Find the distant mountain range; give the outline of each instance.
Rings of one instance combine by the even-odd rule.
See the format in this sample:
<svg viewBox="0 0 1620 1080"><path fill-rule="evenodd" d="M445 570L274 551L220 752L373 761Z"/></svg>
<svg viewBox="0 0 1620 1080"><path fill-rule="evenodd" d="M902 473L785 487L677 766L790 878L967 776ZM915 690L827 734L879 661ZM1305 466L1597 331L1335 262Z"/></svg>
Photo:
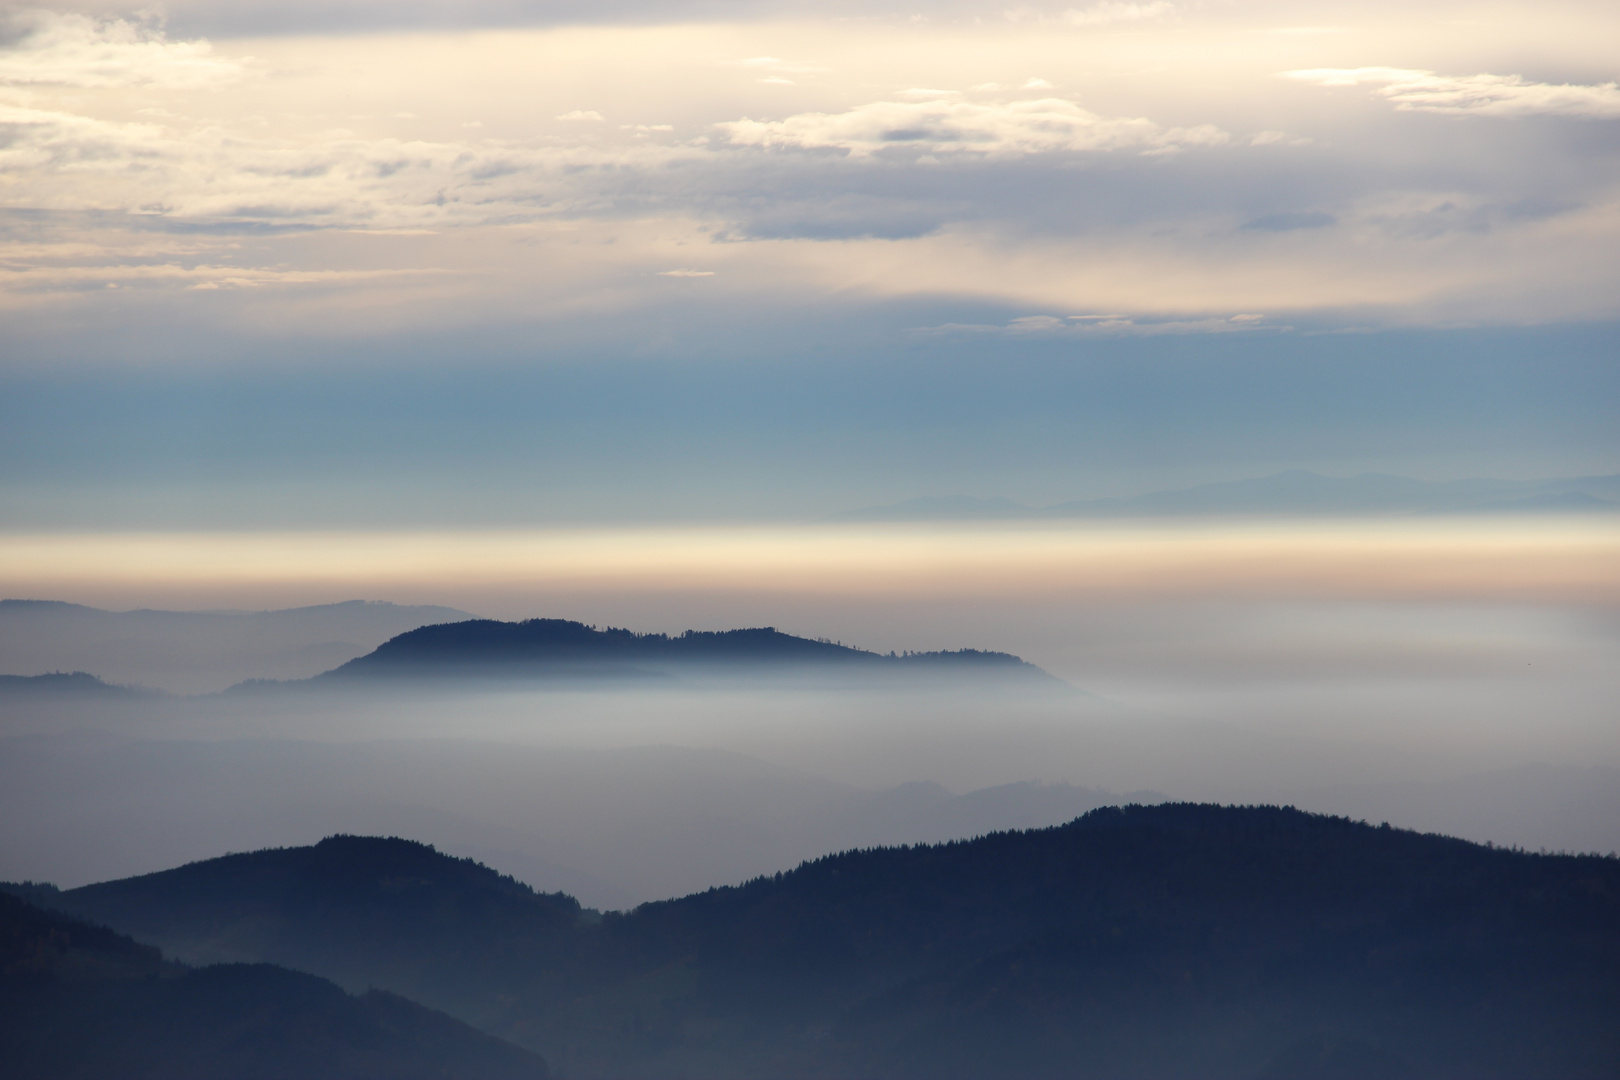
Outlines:
<svg viewBox="0 0 1620 1080"><path fill-rule="evenodd" d="M266 964L226 964L193 969L165 960L159 950L108 930L35 906L10 893L0 893L0 1072L10 1080L174 1080L224 1077L259 1080L443 1080L545 1080L550 1074L540 1057L381 989L353 997L323 978ZM24 888L17 890L50 897L50 890Z"/></svg>
<svg viewBox="0 0 1620 1080"><path fill-rule="evenodd" d="M1521 481L1482 479L1431 482L1384 474L1367 473L1351 477L1331 477L1299 469L1260 478L1208 484L1129 497L1070 501L1046 507L1030 507L1002 498L940 497L920 498L841 513L832 520L854 522L1115 518L1211 515L1306 515L1549 514L1620 513L1620 475Z"/></svg>
<svg viewBox="0 0 1620 1080"><path fill-rule="evenodd" d="M682 678L809 678L851 685L909 679L937 682L954 678L1073 693L1074 688L1014 655L965 648L929 653L877 653L818 638L802 638L766 626L741 630L688 630L678 636L593 627L566 619L530 619L512 623L488 619L459 619L407 630L343 664L309 678L249 678L227 688L235 694L294 689L314 690L427 680L462 684L470 680L543 680L547 682L641 682ZM37 675L0 675L0 698L134 698L157 693L120 684L77 670ZM0 617L24 604L39 604L43 601L0 601ZM410 621L430 611L451 609L411 609ZM125 612L129 614L176 615L181 612Z"/></svg>
<svg viewBox="0 0 1620 1080"><path fill-rule="evenodd" d="M957 677L1025 685L1056 690L1073 688L1012 654L971 649L880 654L825 640L799 637L768 627L711 632L690 630L678 635L595 628L576 621L538 618L519 622L472 620L421 627L394 637L371 652L298 685L316 688L407 680L652 680L699 677L711 679L807 677L851 683L908 678L936 680ZM254 681L236 688L240 693L288 686Z"/></svg>
<svg viewBox="0 0 1620 1080"><path fill-rule="evenodd" d="M454 608L357 601L272 611L214 611L192 612L156 610L110 611L60 601L0 599L0 663L7 674L26 675L59 671L90 672L111 683L146 686L175 693L212 693L249 678L291 679L309 677L363 654L394 635L422 625L464 620L474 616Z"/></svg>
<svg viewBox="0 0 1620 1080"><path fill-rule="evenodd" d="M133 687L110 684L85 671L55 672L31 676L0 675L0 700L66 698L108 700L123 700L161 696L156 692Z"/></svg>
<svg viewBox="0 0 1620 1080"><path fill-rule="evenodd" d="M78 918L98 920L193 962L271 962L306 969L357 991L371 985L415 998L537 1052L570 1078L794 1077L968 1080L1051 1077L1360 1080L1613 1077L1620 1069L1620 860L1536 855L1278 808L1169 805L1099 809L1059 828L995 834L967 842L846 852L741 885L599 916L561 894L541 894L482 866L403 840L335 836L315 846L227 856L169 871L57 893L44 885L7 888Z"/></svg>

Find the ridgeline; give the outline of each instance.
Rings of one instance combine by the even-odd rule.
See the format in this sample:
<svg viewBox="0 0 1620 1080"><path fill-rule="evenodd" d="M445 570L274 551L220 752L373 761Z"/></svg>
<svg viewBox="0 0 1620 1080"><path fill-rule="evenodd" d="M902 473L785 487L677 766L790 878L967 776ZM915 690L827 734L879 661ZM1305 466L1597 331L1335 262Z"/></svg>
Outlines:
<svg viewBox="0 0 1620 1080"><path fill-rule="evenodd" d="M51 902L200 962L260 960L304 968L357 990L372 985L410 996L536 1051L569 1077L1140 1078L1560 1078L1616 1076L1620 1062L1620 860L1518 852L1280 808L1183 805L1098 809L1060 828L1001 833L958 843L845 852L744 884L598 917L560 894L541 894L485 868L406 841L337 837L312 847L233 856L58 894Z"/></svg>

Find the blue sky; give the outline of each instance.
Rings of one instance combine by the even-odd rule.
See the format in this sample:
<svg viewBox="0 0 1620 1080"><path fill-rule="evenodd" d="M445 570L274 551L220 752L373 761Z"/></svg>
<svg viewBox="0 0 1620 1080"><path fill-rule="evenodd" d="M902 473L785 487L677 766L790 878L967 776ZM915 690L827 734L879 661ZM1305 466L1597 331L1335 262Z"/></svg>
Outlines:
<svg viewBox="0 0 1620 1080"><path fill-rule="evenodd" d="M649 520L811 519L858 505L935 494L1000 495L1035 503L1303 469L1521 477L1619 472L1620 100L1611 48L1620 19L1608 4L1158 3L1060 6L723 4L666 5L174 3L165 23L110 4L13 9L0 38L0 328L0 528L297 527Z"/></svg>

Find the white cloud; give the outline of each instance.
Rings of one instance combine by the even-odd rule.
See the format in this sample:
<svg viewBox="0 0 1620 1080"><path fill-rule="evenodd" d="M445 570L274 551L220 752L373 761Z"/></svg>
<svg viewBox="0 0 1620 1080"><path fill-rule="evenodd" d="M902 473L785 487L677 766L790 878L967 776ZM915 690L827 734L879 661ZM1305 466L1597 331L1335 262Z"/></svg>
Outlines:
<svg viewBox="0 0 1620 1080"><path fill-rule="evenodd" d="M601 147L516 145L493 140L471 143L360 137L338 130L302 138L252 138L218 127L187 128L152 122L109 121L66 112L0 103L0 206L58 210L116 210L169 219L378 229L419 228L535 219L599 201L587 187L592 169L630 165L649 169L667 161L713 152L642 141ZM557 183L560 174L587 176L582 186L565 187Z"/></svg>
<svg viewBox="0 0 1620 1080"><path fill-rule="evenodd" d="M680 268L658 272L656 276L662 276L684 278L698 278L715 276L716 272L686 268Z"/></svg>
<svg viewBox="0 0 1620 1080"><path fill-rule="evenodd" d="M914 328L911 333L930 336L969 334L994 335L1016 338L1150 336L1268 331L1277 332L1292 330L1291 326L1265 322L1267 315L1243 313L1227 317L1213 316L1189 318L1112 315L1073 315L1065 317L1038 315L1015 318L1004 324L975 324L949 323L936 326Z"/></svg>
<svg viewBox="0 0 1620 1080"><path fill-rule="evenodd" d="M1171 14L1176 10L1176 6L1166 0L1156 0L1149 3L1101 2L1084 9L1070 9L1063 14L1063 21L1075 26L1094 26L1120 22L1132 22L1159 19Z"/></svg>
<svg viewBox="0 0 1620 1080"><path fill-rule="evenodd" d="M824 74L831 70L824 66L787 61L773 56L759 56L742 60L726 62L725 66L743 67L758 70L766 70L781 74Z"/></svg>
<svg viewBox="0 0 1620 1080"><path fill-rule="evenodd" d="M96 19L85 15L22 10L7 18L10 43L0 48L0 86L50 86L85 88L157 87L169 89L195 89L236 81L246 72L241 62L212 55L212 46L204 40L169 42L160 30L147 24L119 19Z"/></svg>
<svg viewBox="0 0 1620 1080"><path fill-rule="evenodd" d="M574 122L601 122L606 119L602 113L592 110L574 110L556 116L555 120Z"/></svg>
<svg viewBox="0 0 1620 1080"><path fill-rule="evenodd" d="M1257 147L1271 145L1304 146L1312 144L1313 140L1307 137L1292 135L1286 131L1266 130L1257 133L1250 138L1249 145Z"/></svg>
<svg viewBox="0 0 1620 1080"><path fill-rule="evenodd" d="M1601 119L1620 118L1620 86L1613 82L1593 85L1530 82L1517 75L1478 74L1465 76L1448 76L1425 70L1366 67L1351 69L1314 69L1283 72L1284 77L1327 87L1371 85L1378 87L1377 93L1394 103L1397 110L1507 117L1538 115L1558 115Z"/></svg>
<svg viewBox="0 0 1620 1080"><path fill-rule="evenodd" d="M1226 132L1209 125L1165 130L1145 118L1103 118L1065 99L1048 98L1028 101L980 103L941 99L911 102L875 102L840 113L802 113L780 121L740 120L719 125L734 145L766 148L839 149L857 158L897 148L932 154L946 153L1007 156L1066 151L1102 151L1124 149L1163 152L1191 146L1221 145L1230 139Z"/></svg>

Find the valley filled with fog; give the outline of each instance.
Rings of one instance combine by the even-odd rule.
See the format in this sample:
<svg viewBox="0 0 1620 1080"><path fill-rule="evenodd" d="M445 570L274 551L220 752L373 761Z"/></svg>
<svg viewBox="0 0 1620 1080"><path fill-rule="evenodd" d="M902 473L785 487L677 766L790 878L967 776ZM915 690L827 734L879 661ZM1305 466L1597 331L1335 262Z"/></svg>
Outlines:
<svg viewBox="0 0 1620 1080"><path fill-rule="evenodd" d="M1064 822L1100 804L1181 800L1280 804L1531 849L1607 852L1620 847L1620 747L1611 704L1620 697L1620 621L1608 605L1560 595L1328 595L1298 586L1242 595L1076 594L1069 588L990 597L960 583L931 596L701 589L509 597L500 617L585 613L639 630L772 624L801 636L853 637L872 650L969 647L1014 652L1057 677L1011 684L945 671L871 685L814 672L760 679L680 676L330 687L293 683L231 687L249 678L306 679L419 623L452 622L480 609L478 589L440 589L445 608L342 604L262 613L123 611L9 603L0 608L7 674L86 670L115 685L98 694L5 690L0 706L0 878L74 885L155 870L229 851L310 843L332 833L403 835L477 858L543 890L566 890L591 907L619 909L775 872L840 849L944 840Z"/></svg>

